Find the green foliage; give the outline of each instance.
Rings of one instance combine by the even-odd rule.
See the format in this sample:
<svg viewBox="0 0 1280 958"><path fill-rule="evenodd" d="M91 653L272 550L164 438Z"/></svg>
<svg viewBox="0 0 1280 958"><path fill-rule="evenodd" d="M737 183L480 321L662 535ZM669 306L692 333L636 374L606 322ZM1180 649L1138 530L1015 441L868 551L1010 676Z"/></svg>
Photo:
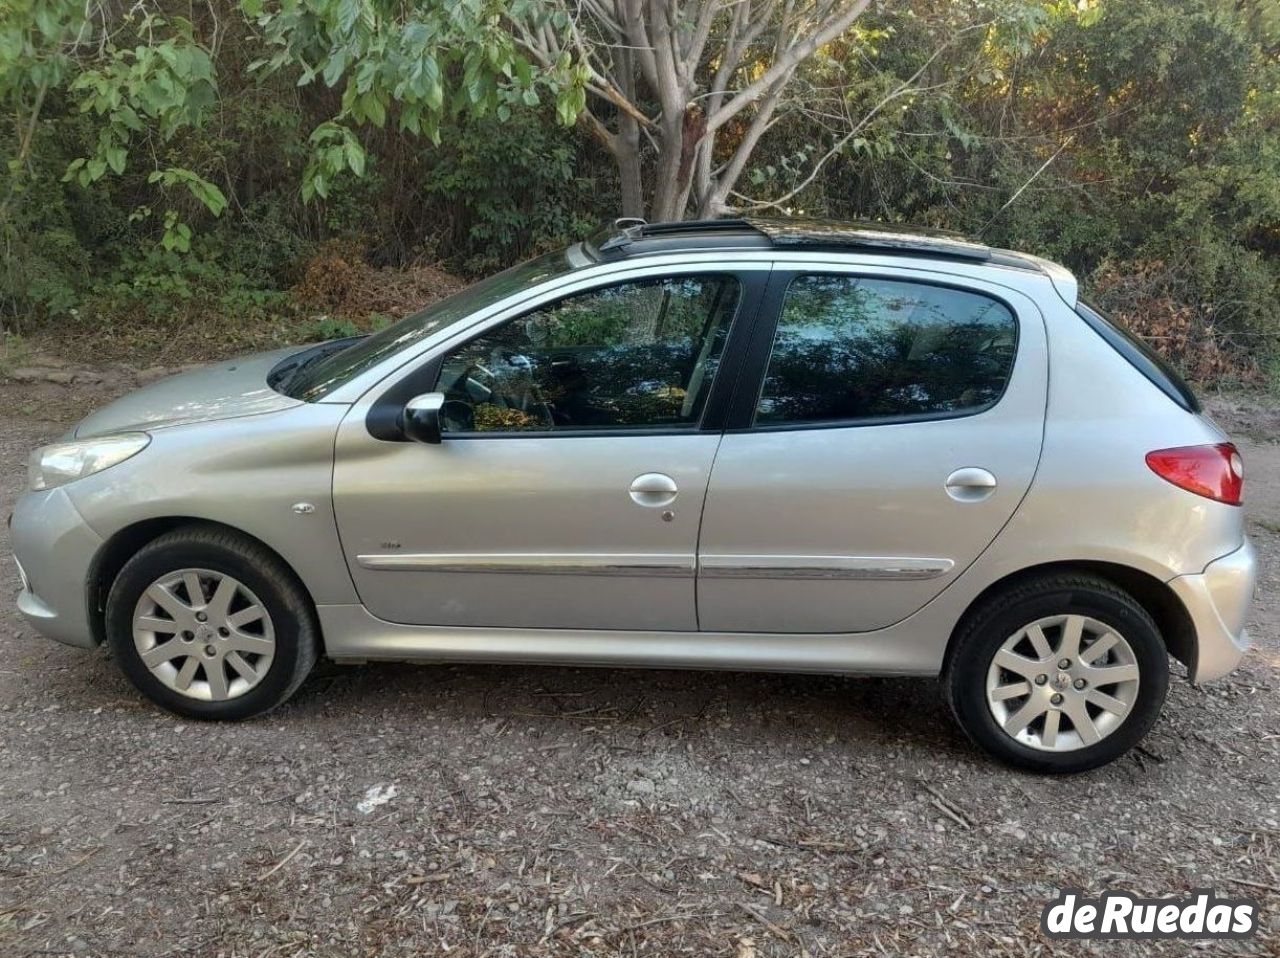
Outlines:
<svg viewBox="0 0 1280 958"><path fill-rule="evenodd" d="M95 117L94 139L85 153L68 162L63 178L88 189L109 173L124 175L132 149L141 141L154 148L171 141L180 131L200 125L216 102L214 70L210 56L195 40L191 23L179 17L167 18L138 5L126 13L119 25L90 18L84 5L66 0L37 0L0 6L0 100L12 108L16 117L16 147L8 163L9 190L0 208L7 215L31 184L27 166L34 138L51 95L65 94L80 112ZM188 169L157 170L154 182L184 185L217 216L226 205L220 190ZM190 230L172 209L166 211L163 243L169 249L189 248Z"/></svg>
<svg viewBox="0 0 1280 958"><path fill-rule="evenodd" d="M332 184L343 172L364 176L365 153L352 127L384 128L390 116L400 134L424 137L438 147L443 141L442 126L458 118L495 116L503 122L522 109L539 107L544 93L553 98L560 122L571 126L584 107L588 71L567 57L547 67L529 58L516 43L509 18L545 18L547 29L567 29L564 13L545 14L538 0L478 0L390 5L362 0L283 0L278 6L259 0L241 0L241 11L255 21L271 54L248 65L260 75L295 74L297 87L306 88L318 82L342 93L336 115L318 126L310 138L314 150L304 173L303 199L327 198Z"/></svg>
<svg viewBox="0 0 1280 958"><path fill-rule="evenodd" d="M19 367L26 361L29 354L29 347L20 335L1 334L0 339L0 375L6 375L14 369Z"/></svg>
<svg viewBox="0 0 1280 958"><path fill-rule="evenodd" d="M0 9L0 100L19 104L24 111L38 110L38 105L49 90L58 87L74 69L74 62L66 50L69 46L89 39L91 27L85 17L84 6L72 0L8 0Z"/></svg>
<svg viewBox="0 0 1280 958"><path fill-rule="evenodd" d="M428 261L474 276L580 237L620 207L614 161L577 124L589 77L579 62L534 64L512 42L513 18L563 32L573 28L546 0L216 0L198 6L155 0L93 13L74 0L5 0L0 15L0 326L26 334L65 329L83 338L104 329L133 349L147 338L122 331L182 328L184 338L246 345L341 334L388 320L337 314L323 330L293 292L317 247L339 238L376 266L398 267ZM739 190L795 212L913 222L980 233L986 240L1065 261L1116 312L1169 347L1186 368L1217 376L1221 356L1241 375L1280 378L1280 14L1264 0L1106 0L913 0L876 7L800 69L793 93L804 105L763 136ZM746 112L719 134L726 154L749 129ZM1174 338L1159 316L1182 323Z"/></svg>
<svg viewBox="0 0 1280 958"><path fill-rule="evenodd" d="M85 63L69 85L69 92L79 100L79 109L100 119L96 148L88 156L72 161L66 174L87 187L110 170L117 175L124 174L130 148L136 137L152 132L162 143L171 140L182 128L200 125L217 99L213 65L208 53L195 42L189 21L144 13L135 27L140 42L133 47L118 46L110 34L102 38L102 55Z"/></svg>
<svg viewBox="0 0 1280 958"><path fill-rule="evenodd" d="M148 176L147 183L166 189L179 185L185 186L196 199L215 216L220 215L227 205L227 200L219 188L189 170L172 167L164 170L155 170ZM166 251L184 253L190 251L192 232L191 227L182 221L177 210L169 208L164 215L164 232L160 243ZM141 207L134 214L134 218L145 218L150 212L149 207Z"/></svg>
<svg viewBox="0 0 1280 958"><path fill-rule="evenodd" d="M282 293L261 288L249 276L227 269L217 254L215 245L199 237L194 251L171 251L161 247L147 246L124 256L119 266L91 287L85 299L87 311L100 314L123 315L135 314L158 317L180 310L191 304L212 305L225 312L265 311L283 306L285 299Z"/></svg>
<svg viewBox="0 0 1280 958"><path fill-rule="evenodd" d="M329 196L329 184L347 169L358 177L365 175L366 153L353 132L335 121L327 121L316 128L309 139L315 149L308 161L303 177L302 194L304 201L309 201L316 196L326 200Z"/></svg>
<svg viewBox="0 0 1280 958"><path fill-rule="evenodd" d="M584 137L548 122L544 115L527 114L502 122L490 117L462 119L439 150L424 155L419 190L431 207L443 214L434 223L434 256L467 274L488 273L534 253L575 241L588 233L616 207L616 188L606 158L595 156Z"/></svg>
<svg viewBox="0 0 1280 958"><path fill-rule="evenodd" d="M927 63L930 85L876 115L789 204L804 212L914 222L982 234L987 241L1063 261L1077 272L1087 288L1126 270L1160 275L1158 298L1180 317L1186 307L1197 317L1186 341L1154 326L1144 327L1162 348L1179 339L1174 358L1193 371L1218 368L1205 360L1229 354L1240 376L1275 363L1280 353L1280 97L1279 33L1264 28L1266 4L1220 0L1122 0L1086 5L1067 1L979 8L967 20L994 9L999 19L973 44L958 40L954 23L890 9L863 24L878 36L816 62L805 79L817 91L837 87L849 116L861 119L890 91ZM813 148L813 125L794 124L760 147L752 179L766 196L784 194L812 169L796 154ZM1140 327L1150 302L1119 296L1107 305ZM946 13L961 17L962 4L953 4Z"/></svg>
<svg viewBox="0 0 1280 958"><path fill-rule="evenodd" d="M354 322L348 319L324 316L301 328L302 338L307 340L324 341L355 336L360 334L361 330Z"/></svg>

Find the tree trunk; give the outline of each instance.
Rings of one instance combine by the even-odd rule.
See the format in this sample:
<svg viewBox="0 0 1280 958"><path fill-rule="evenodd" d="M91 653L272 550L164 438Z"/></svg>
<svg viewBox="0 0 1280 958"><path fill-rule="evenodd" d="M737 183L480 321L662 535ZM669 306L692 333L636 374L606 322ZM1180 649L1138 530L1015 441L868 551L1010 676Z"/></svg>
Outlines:
<svg viewBox="0 0 1280 958"><path fill-rule="evenodd" d="M622 213L655 221L685 220L692 205L704 216L725 212L732 190L760 136L768 129L782 91L800 65L848 29L873 0L824 0L802 10L791 0L594 0L584 5L547 0L565 23L552 27L539 16L511 14L519 43L545 71L554 72L573 62L584 72L586 90L608 107L600 116L585 110L584 121L614 155L620 177ZM723 171L715 168L714 146L718 131L755 104L756 110L729 164ZM646 170L641 134L653 145L655 155Z"/></svg>
<svg viewBox="0 0 1280 958"><path fill-rule="evenodd" d="M649 205L651 220L655 222L665 222L680 218L677 206L679 191L678 177L682 136L682 124L679 116L673 121L664 117L662 125L653 189Z"/></svg>
<svg viewBox="0 0 1280 958"><path fill-rule="evenodd" d="M640 148L640 135L639 124L634 119L624 116L620 121L620 132L615 136L612 150L620 176L622 215L628 217L645 217L646 206L644 194L643 175Z"/></svg>
<svg viewBox="0 0 1280 958"><path fill-rule="evenodd" d="M620 179L622 216L644 218L646 214L641 149L641 131L639 121L625 111L619 111L618 132L613 138L611 146L617 165ZM631 50L619 51L617 76L618 84L623 96L630 100L635 98L637 65Z"/></svg>
<svg viewBox="0 0 1280 958"><path fill-rule="evenodd" d="M656 181L650 206L653 222L678 221L686 219L697 156L707 129L706 115L695 105L691 104L678 116L669 121L664 120Z"/></svg>

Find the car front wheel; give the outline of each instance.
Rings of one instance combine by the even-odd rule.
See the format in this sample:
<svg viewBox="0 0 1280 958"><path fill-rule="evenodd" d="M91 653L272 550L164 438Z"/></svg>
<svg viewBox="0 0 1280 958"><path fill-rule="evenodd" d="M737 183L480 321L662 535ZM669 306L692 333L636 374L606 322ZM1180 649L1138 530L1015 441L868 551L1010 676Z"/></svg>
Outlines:
<svg viewBox="0 0 1280 958"><path fill-rule="evenodd" d="M1158 716L1168 687L1168 656L1158 630L1148 613L1128 594L1104 580L1084 575L1059 575L1033 580L986 601L969 616L958 634L943 677L944 689L957 719L970 738L993 755L1012 764L1037 771L1078 772L1104 765L1126 752L1144 737Z"/></svg>
<svg viewBox="0 0 1280 958"><path fill-rule="evenodd" d="M168 532L141 549L121 570L108 595L105 632L113 653L128 678L148 699L173 712L197 719L242 719L265 712L286 700L304 680L316 659L319 633L309 599L290 570L259 543L232 531L210 526L191 526Z"/></svg>

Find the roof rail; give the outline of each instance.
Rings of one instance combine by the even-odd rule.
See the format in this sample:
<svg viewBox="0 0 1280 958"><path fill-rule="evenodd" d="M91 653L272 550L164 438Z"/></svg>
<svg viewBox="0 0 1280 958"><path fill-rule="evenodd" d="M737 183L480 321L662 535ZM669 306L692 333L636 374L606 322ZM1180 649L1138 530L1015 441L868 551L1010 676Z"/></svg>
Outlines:
<svg viewBox="0 0 1280 958"><path fill-rule="evenodd" d="M640 234L644 236L657 236L689 232L696 233L727 231L738 231L754 227L747 219L709 219L647 224L640 228Z"/></svg>
<svg viewBox="0 0 1280 958"><path fill-rule="evenodd" d="M776 218L748 215L741 218L652 223L634 218L621 219L591 240L593 251L610 258L689 249L744 248L855 250L925 256L975 262L991 262L998 265L1040 271L1040 266L1032 258L996 249L954 232L869 221L839 221L810 218Z"/></svg>
<svg viewBox="0 0 1280 958"><path fill-rule="evenodd" d="M618 250L642 239L668 237L677 237L683 235L705 235L709 233L752 230L752 226L743 220L719 219L664 222L651 224L639 217L624 217L615 220L613 225L617 232L599 244L598 248L601 253Z"/></svg>
<svg viewBox="0 0 1280 958"><path fill-rule="evenodd" d="M952 232L918 227L907 227L868 221L843 222L817 219L747 217L743 222L768 236L775 247L853 247L936 255L987 262L992 258L993 250L988 246Z"/></svg>

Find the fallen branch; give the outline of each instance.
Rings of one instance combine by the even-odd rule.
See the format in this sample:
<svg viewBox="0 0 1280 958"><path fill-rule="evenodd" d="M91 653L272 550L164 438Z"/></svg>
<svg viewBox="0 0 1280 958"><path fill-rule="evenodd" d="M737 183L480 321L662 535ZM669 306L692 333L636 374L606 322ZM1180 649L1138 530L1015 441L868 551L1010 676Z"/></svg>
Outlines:
<svg viewBox="0 0 1280 958"><path fill-rule="evenodd" d="M794 943L795 939L792 933L774 923L750 906L743 903L738 903L738 907L764 926L774 936L787 943Z"/></svg>
<svg viewBox="0 0 1280 958"><path fill-rule="evenodd" d="M930 785L924 782L920 782L921 787L925 789L933 798L932 804L950 818L966 830L971 830L973 826L961 809Z"/></svg>
<svg viewBox="0 0 1280 958"><path fill-rule="evenodd" d="M270 869L259 877L259 881L265 880L275 873L296 856L307 843L307 839L303 839L296 847Z"/></svg>
<svg viewBox="0 0 1280 958"><path fill-rule="evenodd" d="M1227 877L1225 880L1232 883L1269 891L1280 894L1280 886L1239 878Z"/></svg>

